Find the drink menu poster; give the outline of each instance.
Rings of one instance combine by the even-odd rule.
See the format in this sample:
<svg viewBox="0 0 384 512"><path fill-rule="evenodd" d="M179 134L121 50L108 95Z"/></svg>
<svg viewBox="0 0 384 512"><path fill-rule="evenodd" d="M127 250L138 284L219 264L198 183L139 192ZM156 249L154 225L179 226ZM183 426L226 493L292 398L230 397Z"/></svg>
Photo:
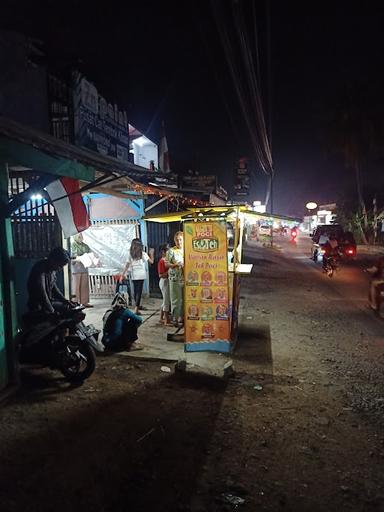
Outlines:
<svg viewBox="0 0 384 512"><path fill-rule="evenodd" d="M223 351L228 351L230 336L230 304L228 290L227 230L225 221L184 222L184 244L185 308L185 338L186 344L203 344L207 347L190 348L187 350L215 350L221 346L219 342L224 342Z"/></svg>

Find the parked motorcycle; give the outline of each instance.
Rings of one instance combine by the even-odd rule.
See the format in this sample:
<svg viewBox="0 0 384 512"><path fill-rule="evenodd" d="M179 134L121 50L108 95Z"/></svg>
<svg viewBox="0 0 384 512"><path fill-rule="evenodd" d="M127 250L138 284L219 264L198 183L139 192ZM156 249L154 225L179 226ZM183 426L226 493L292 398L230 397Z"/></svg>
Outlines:
<svg viewBox="0 0 384 512"><path fill-rule="evenodd" d="M33 363L59 370L69 382L81 382L86 379L94 372L96 364L95 350L100 351L104 350L104 346L98 340L99 331L92 325L86 326L83 321L85 317L84 306L69 307L65 312L59 314L45 315L38 313L27 313L24 317L24 327L18 334L15 341L19 354L19 363Z"/></svg>

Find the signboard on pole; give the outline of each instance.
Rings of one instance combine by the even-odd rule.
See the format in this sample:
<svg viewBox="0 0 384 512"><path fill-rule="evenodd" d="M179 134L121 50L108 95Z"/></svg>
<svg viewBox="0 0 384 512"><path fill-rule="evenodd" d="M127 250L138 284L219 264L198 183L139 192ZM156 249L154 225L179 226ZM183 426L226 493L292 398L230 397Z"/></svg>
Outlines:
<svg viewBox="0 0 384 512"><path fill-rule="evenodd" d="M234 185L234 191L235 195L240 196L248 196L250 192L250 176L249 171L247 167L247 162L245 158L239 160L237 169L235 170Z"/></svg>
<svg viewBox="0 0 384 512"><path fill-rule="evenodd" d="M181 184L183 188L190 188L207 190L212 193L216 188L217 177L214 175L182 175L181 178Z"/></svg>
<svg viewBox="0 0 384 512"><path fill-rule="evenodd" d="M129 132L128 121L126 112L119 111L117 105L113 105L107 102L102 96L98 94L96 87L83 76L79 72L75 72L73 76L74 82L74 127L75 141L76 145L87 148L107 156L111 156L121 160L128 161L129 149Z"/></svg>
<svg viewBox="0 0 384 512"><path fill-rule="evenodd" d="M225 221L184 222L184 249L185 253L184 264L185 288L184 296L185 318L185 351L207 351L230 352L230 320L231 316L228 283L227 229Z"/></svg>
<svg viewBox="0 0 384 512"><path fill-rule="evenodd" d="M186 188L197 189L208 192L208 193L217 195L217 196L225 201L229 198L226 190L222 186L218 184L217 175L185 175L180 177L180 184L182 188Z"/></svg>

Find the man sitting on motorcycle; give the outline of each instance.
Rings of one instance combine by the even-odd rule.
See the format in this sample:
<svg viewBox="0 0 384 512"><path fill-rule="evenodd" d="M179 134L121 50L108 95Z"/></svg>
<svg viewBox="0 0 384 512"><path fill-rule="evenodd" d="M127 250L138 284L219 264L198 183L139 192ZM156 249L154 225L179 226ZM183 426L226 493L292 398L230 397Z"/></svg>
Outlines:
<svg viewBox="0 0 384 512"><path fill-rule="evenodd" d="M69 253L61 247L57 247L50 252L48 257L37 262L32 268L29 275L27 283L28 297L28 308L31 313L41 313L46 314L59 313L65 311L71 305L70 301L66 299L56 284L56 272L60 270L69 263L70 259Z"/></svg>
<svg viewBox="0 0 384 512"><path fill-rule="evenodd" d="M372 309L378 314L380 310L381 300L381 292L384 291L384 258L382 255L373 267L366 269L367 272L371 274L371 280L369 294L369 304Z"/></svg>
<svg viewBox="0 0 384 512"><path fill-rule="evenodd" d="M338 241L335 235L331 233L328 240L325 244L323 248L325 252L324 251L323 258L323 269L325 272L327 265L328 259L331 257L336 257L339 255L339 251L338 253L339 246Z"/></svg>

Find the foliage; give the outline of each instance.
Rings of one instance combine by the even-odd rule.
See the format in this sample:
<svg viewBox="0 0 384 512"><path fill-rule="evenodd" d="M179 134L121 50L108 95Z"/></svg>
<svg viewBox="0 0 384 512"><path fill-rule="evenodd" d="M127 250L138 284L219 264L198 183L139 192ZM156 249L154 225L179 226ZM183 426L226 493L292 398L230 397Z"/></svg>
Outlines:
<svg viewBox="0 0 384 512"><path fill-rule="evenodd" d="M351 170L353 179L355 183L356 196L339 204L338 213L341 222L350 228L354 233L357 240L366 243L373 239L374 211L367 205L372 205L372 198L379 194L377 161L382 157L383 116L380 111L381 101L377 101L377 91L369 89L368 84L364 83L347 84L337 95L332 111L328 112L327 123L327 146L330 153L342 155L344 167ZM372 190L368 190L368 184L375 185Z"/></svg>
<svg viewBox="0 0 384 512"><path fill-rule="evenodd" d="M357 243L374 243L375 217L373 206L366 211L366 217L367 225L364 229L364 235L362 231L364 223L364 217L362 213L359 209L357 200L350 199L338 202L336 213L337 217L337 222L342 225L345 231L350 231L352 232Z"/></svg>

